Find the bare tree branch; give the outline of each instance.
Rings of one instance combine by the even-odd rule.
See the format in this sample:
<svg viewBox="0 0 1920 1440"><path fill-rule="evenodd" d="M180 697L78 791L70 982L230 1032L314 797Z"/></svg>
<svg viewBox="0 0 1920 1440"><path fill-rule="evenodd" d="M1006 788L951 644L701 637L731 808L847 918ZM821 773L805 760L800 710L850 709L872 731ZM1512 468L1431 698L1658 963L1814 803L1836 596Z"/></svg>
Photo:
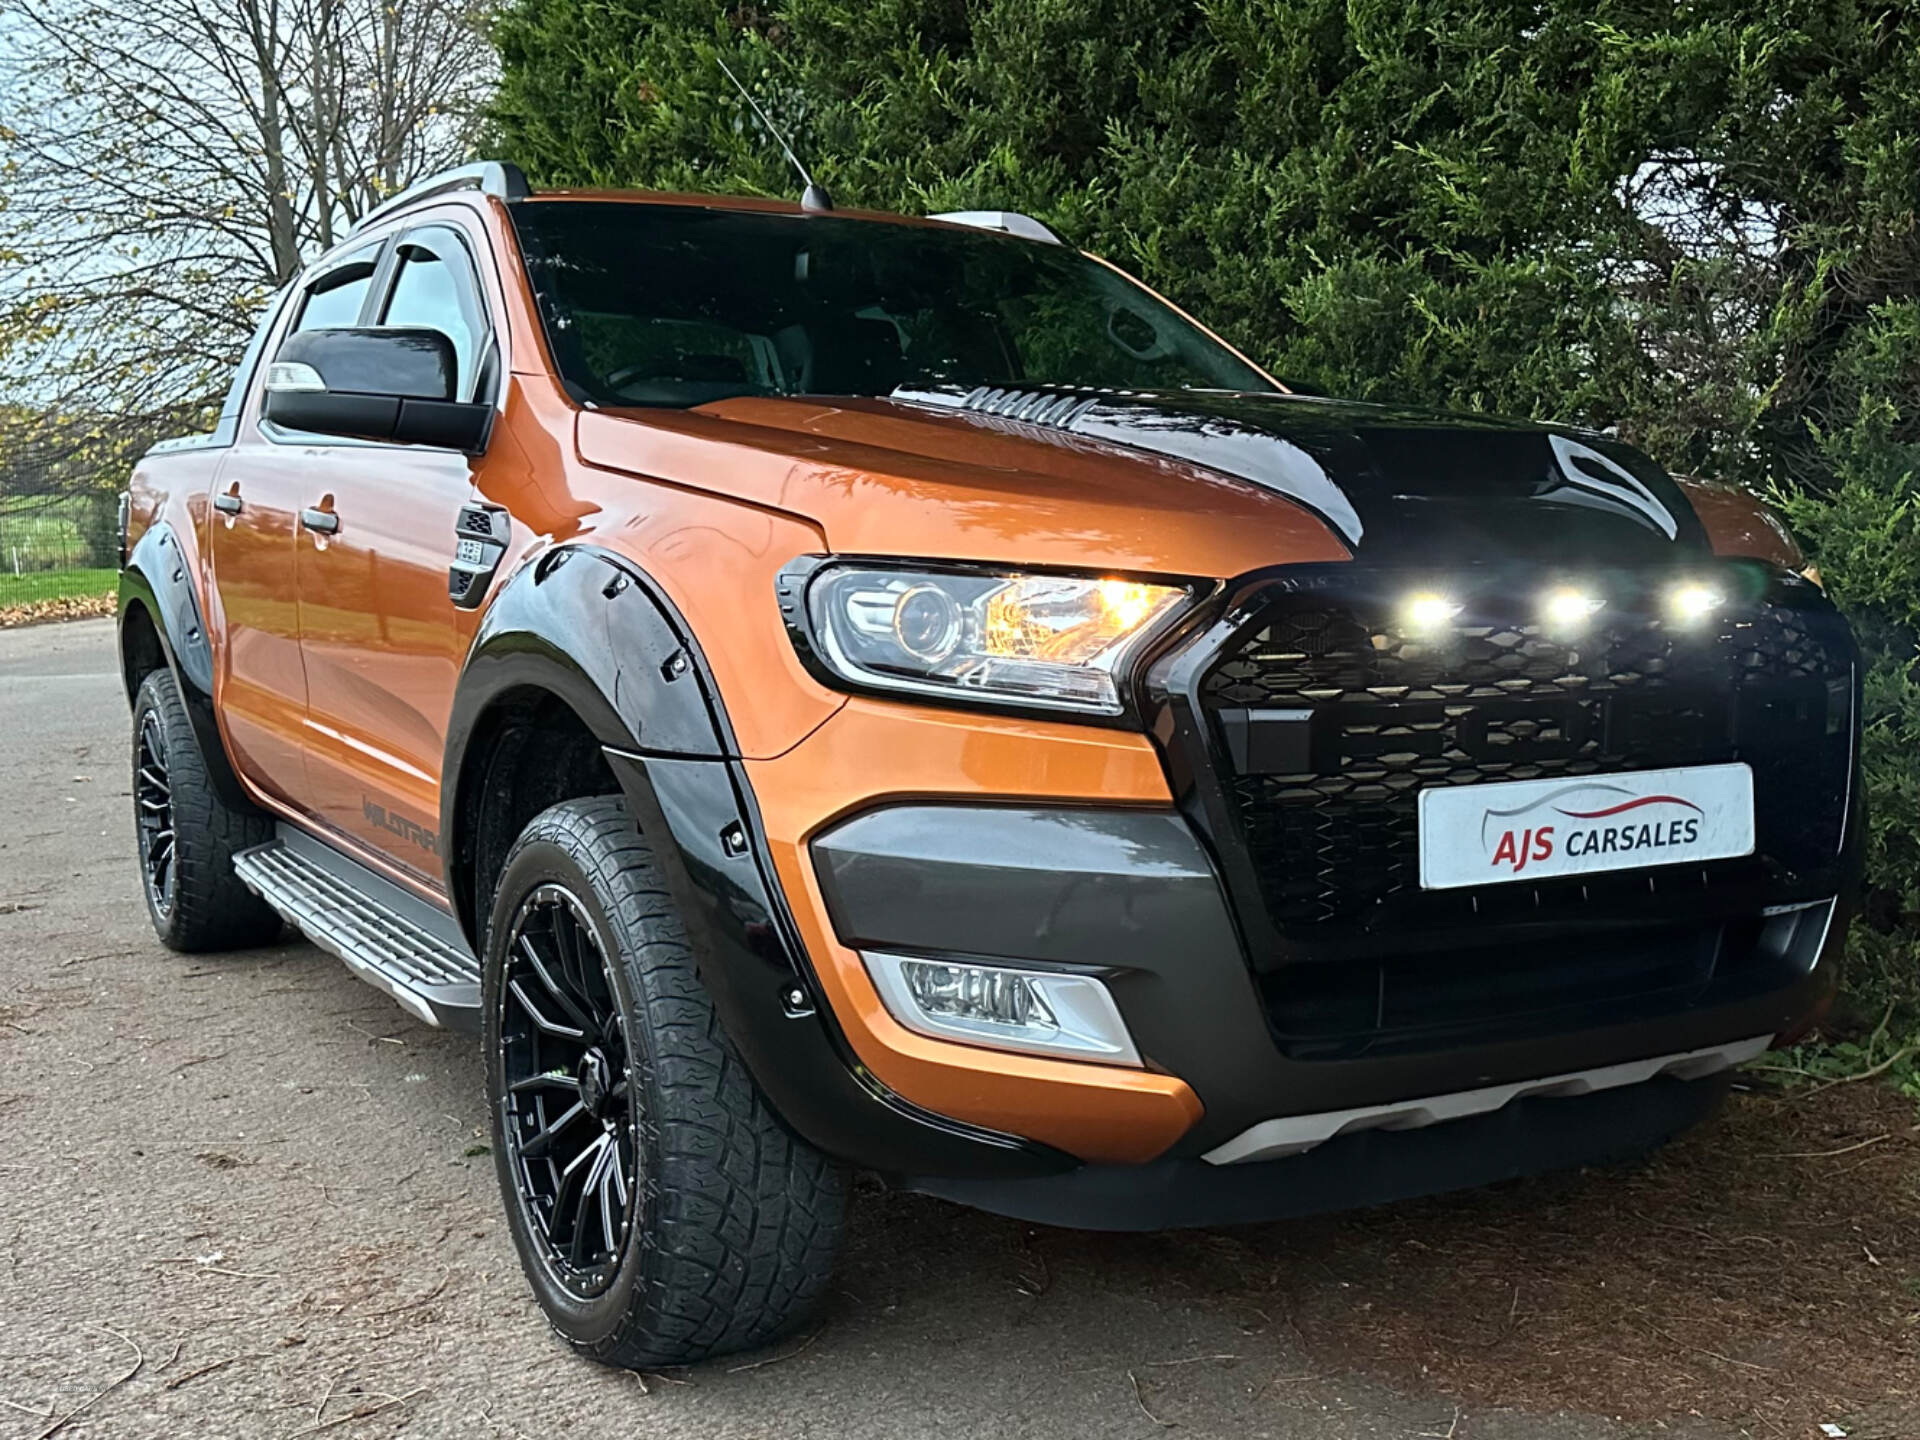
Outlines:
<svg viewBox="0 0 1920 1440"><path fill-rule="evenodd" d="M0 493L116 484L133 454L160 435L201 425L218 400L264 300L311 255L336 243L363 212L412 180L464 158L494 73L482 0L0 0L0 30L9 40L0 64L0 396Z"/></svg>

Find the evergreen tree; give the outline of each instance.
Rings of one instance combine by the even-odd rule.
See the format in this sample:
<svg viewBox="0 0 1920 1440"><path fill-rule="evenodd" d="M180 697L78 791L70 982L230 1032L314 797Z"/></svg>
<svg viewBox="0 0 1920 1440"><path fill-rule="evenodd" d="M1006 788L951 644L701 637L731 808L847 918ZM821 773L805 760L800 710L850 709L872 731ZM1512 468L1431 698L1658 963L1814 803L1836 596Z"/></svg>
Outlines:
<svg viewBox="0 0 1920 1440"><path fill-rule="evenodd" d="M1143 277L1286 377L1340 394L1617 426L1675 470L1746 483L1775 494L1814 547L1833 593L1855 616L1870 655L1868 756L1875 928L1862 939L1863 989L1915 998L1920 911L1920 535L1914 509L1920 439L1920 6L1835 0L1690 0L1202 0L786 0L724 12L686 0L514 0L496 28L504 70L494 118L501 145L541 182L795 194L795 180L718 68L723 57L786 128L841 204L907 210L1021 208Z"/></svg>

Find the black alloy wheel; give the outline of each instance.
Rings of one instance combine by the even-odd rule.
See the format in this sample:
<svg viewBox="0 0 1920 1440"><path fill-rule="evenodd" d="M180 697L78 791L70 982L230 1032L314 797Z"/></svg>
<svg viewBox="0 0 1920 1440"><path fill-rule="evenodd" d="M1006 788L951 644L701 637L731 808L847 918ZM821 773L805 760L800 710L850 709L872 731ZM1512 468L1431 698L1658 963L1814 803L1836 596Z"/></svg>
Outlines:
<svg viewBox="0 0 1920 1440"><path fill-rule="evenodd" d="M233 867L234 855L274 839L274 826L264 813L229 802L214 785L174 677L163 667L146 675L135 693L130 754L136 849L144 896L157 937L173 951L199 953L261 945L273 940L283 928L279 915L240 880Z"/></svg>
<svg viewBox="0 0 1920 1440"><path fill-rule="evenodd" d="M136 830L148 898L156 917L163 921L173 914L176 888L176 836L167 740L158 710L148 709L141 714L137 743L135 786Z"/></svg>
<svg viewBox="0 0 1920 1440"><path fill-rule="evenodd" d="M846 1207L847 1172L796 1135L771 1111L720 1023L662 862L617 795L563 801L530 820L501 865L488 918L482 982L482 1032L493 1157L510 1232L531 1289L553 1329L579 1354L635 1370L686 1364L774 1342L801 1326L827 1296Z"/></svg>
<svg viewBox="0 0 1920 1440"><path fill-rule="evenodd" d="M536 1224L545 1264L559 1284L584 1300L601 1295L612 1282L633 1224L640 1182L630 1051L602 945L581 901L561 884L548 883L529 893L513 920L500 995L499 1056L504 1087L500 1128L526 1209Z"/></svg>

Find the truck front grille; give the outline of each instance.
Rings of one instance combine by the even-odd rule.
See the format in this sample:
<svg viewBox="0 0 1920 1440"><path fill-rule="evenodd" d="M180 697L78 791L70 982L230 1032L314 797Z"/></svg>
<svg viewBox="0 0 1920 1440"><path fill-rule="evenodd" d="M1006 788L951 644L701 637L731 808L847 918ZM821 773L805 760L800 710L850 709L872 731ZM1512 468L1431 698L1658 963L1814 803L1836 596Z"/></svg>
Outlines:
<svg viewBox="0 0 1920 1440"><path fill-rule="evenodd" d="M1305 766L1284 773L1234 773L1225 783L1273 920L1285 929L1354 923L1385 901L1417 893L1416 796L1420 788L1749 760L1760 779L1761 830L1791 870L1831 858L1838 846L1843 786L1817 758L1830 734L1844 732L1851 675L1846 649L1820 634L1819 615L1764 604L1699 634L1685 633L1654 614L1611 614L1579 639L1556 638L1522 619L1486 618L1456 627L1452 643L1437 645L1407 637L1388 614L1318 595L1282 595L1207 674L1201 697L1217 723L1233 726L1243 711L1306 711ZM1435 909L1472 909L1476 895L1504 888L1427 897ZM1530 896L1580 887L1563 883L1525 888Z"/></svg>
<svg viewBox="0 0 1920 1440"><path fill-rule="evenodd" d="M1578 637L1551 633L1528 614L1539 587L1525 578L1486 585L1438 639L1411 634L1397 617L1405 583L1354 569L1309 583L1286 580L1235 606L1243 621L1195 673L1196 775L1216 792L1215 837L1276 1029L1362 1035L1445 1011L1457 1028L1480 997L1507 1022L1516 1003L1550 1009L1599 983L1615 996L1711 985L1743 963L1729 921L1751 919L1772 899L1831 896L1845 821L1852 738L1853 648L1843 622L1809 587L1776 579L1713 619L1690 626L1667 620L1658 580L1614 585L1607 605ZM1424 788L1738 761L1755 769L1757 854L1746 859L1445 891L1418 888L1417 794ZM1512 942L1519 935L1560 938L1521 955Z"/></svg>

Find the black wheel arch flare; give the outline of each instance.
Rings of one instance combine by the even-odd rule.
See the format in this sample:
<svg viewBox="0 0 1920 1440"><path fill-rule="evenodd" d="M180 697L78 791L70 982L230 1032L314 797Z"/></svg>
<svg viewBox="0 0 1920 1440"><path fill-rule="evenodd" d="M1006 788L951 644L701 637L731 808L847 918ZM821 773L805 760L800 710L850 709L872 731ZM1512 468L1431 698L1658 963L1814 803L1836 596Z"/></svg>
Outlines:
<svg viewBox="0 0 1920 1440"><path fill-rule="evenodd" d="M935 1115L892 1093L862 1065L825 1006L777 879L732 728L699 645L672 601L632 559L596 546L576 543L549 551L513 573L488 607L466 661L449 723L441 820L455 912L476 953L482 953L484 914L469 837L487 794L484 759L468 754L494 706L510 695L540 690L566 704L595 737L639 827L652 841L696 948L697 970L736 1049L782 1121L818 1148L850 1164L897 1175L946 1175L1006 1179L1062 1172L1079 1162L1050 1147Z"/></svg>
<svg viewBox="0 0 1920 1440"><path fill-rule="evenodd" d="M212 647L188 560L170 524L160 520L147 528L128 556L120 572L118 592L118 640L123 682L131 705L147 672L135 651L138 641L130 617L136 609L144 612L158 641L161 660L172 674L184 702L197 745L215 789L224 803L246 812L255 809L225 749L213 702L214 666Z"/></svg>

